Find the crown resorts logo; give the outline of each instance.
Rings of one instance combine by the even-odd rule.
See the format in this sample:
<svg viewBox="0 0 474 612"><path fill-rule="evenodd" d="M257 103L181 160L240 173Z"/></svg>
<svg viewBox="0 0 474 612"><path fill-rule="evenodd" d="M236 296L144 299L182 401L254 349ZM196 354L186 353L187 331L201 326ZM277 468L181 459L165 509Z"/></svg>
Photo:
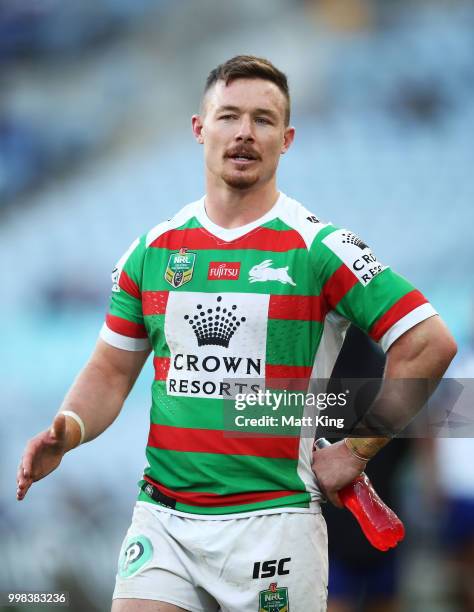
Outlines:
<svg viewBox="0 0 474 612"><path fill-rule="evenodd" d="M359 237L354 234L350 232L346 233L342 233L343 240L342 241L343 244L351 244L356 246L363 250L364 249L368 248L368 244L367 246Z"/></svg>
<svg viewBox="0 0 474 612"><path fill-rule="evenodd" d="M192 315L184 314L184 319L188 321L194 331L199 346L208 345L216 345L228 348L230 340L240 325L247 320L243 315L240 319L237 315L237 307L235 304L230 307L223 307L222 302L222 296L217 296L217 307L204 309L201 303L196 306L198 314Z"/></svg>
<svg viewBox="0 0 474 612"><path fill-rule="evenodd" d="M267 332L269 295L235 292L176 292L172 291L168 299L167 316L171 322L165 330L170 349L169 366L166 378L167 395L224 398L232 398L237 393L242 393L246 390L258 391L261 379L265 374L266 343L259 340Z"/></svg>

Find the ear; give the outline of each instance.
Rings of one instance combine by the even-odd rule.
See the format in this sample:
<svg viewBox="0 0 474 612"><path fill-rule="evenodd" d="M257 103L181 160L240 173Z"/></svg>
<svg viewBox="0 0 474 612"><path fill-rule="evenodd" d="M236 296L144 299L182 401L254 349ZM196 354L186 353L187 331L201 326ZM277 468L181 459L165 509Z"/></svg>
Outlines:
<svg viewBox="0 0 474 612"><path fill-rule="evenodd" d="M283 145L281 149L281 154L283 154L287 152L293 142L295 135L295 128L293 127L288 127L285 129L284 136Z"/></svg>
<svg viewBox="0 0 474 612"><path fill-rule="evenodd" d="M203 127L203 123L201 115L193 115L192 118L192 127L193 133L196 139L199 144L203 144L204 142L203 133L202 135Z"/></svg>
<svg viewBox="0 0 474 612"><path fill-rule="evenodd" d="M270 259L266 259L268 260L265 260L259 264L259 268L263 269L267 268L272 265L272 260Z"/></svg>

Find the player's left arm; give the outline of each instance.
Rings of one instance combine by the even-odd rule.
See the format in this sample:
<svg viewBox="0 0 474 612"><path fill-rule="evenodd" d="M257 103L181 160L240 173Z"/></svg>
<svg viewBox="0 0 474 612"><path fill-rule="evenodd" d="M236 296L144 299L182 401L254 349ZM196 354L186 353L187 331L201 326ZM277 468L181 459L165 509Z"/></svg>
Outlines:
<svg viewBox="0 0 474 612"><path fill-rule="evenodd" d="M370 410L361 424L365 429L380 432L381 425L394 434L400 431L415 417L435 388L457 352L456 342L440 317L436 315L424 320L411 328L394 341L387 353L387 360L382 387ZM329 447L314 452L313 470L321 487L329 499L337 506L341 505L336 492L342 488L360 474L369 460L390 441L391 437L376 435L372 437L350 437Z"/></svg>
<svg viewBox="0 0 474 612"><path fill-rule="evenodd" d="M378 433L385 427L392 435L402 431L416 415L436 388L440 380L457 352L456 342L446 326L439 316L433 316L412 327L394 342L388 350L383 385L370 410L362 422L362 426ZM371 459L391 438L361 438L348 438L349 444L358 454Z"/></svg>

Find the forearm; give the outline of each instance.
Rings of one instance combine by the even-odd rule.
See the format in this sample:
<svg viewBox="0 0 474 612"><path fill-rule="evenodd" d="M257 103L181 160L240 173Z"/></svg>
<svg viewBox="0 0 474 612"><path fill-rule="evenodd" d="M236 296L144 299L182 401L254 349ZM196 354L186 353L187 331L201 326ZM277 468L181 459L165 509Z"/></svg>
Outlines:
<svg viewBox="0 0 474 612"><path fill-rule="evenodd" d="M418 413L435 390L456 352L454 341L440 319L437 316L435 320L421 324L399 339L389 351L382 386L371 407L355 431L358 436L350 437L347 443L354 453L366 458L371 458L395 436L402 431Z"/></svg>
<svg viewBox="0 0 474 612"><path fill-rule="evenodd" d="M59 411L71 411L77 414L84 423L85 433L84 442L94 439L109 427L118 415L128 394L129 390L120 376L114 376L103 370L97 363L89 362L79 374L64 399ZM70 450L79 444L81 433L80 427L73 418L66 417L66 450Z"/></svg>
<svg viewBox="0 0 474 612"><path fill-rule="evenodd" d="M148 356L149 351L133 352L118 350L99 340L92 356L71 387L58 412L73 411L83 421L85 434L83 442L93 440L111 425L120 412L124 402L135 382ZM74 418L66 415L66 450L70 450L79 444L81 436L80 427Z"/></svg>

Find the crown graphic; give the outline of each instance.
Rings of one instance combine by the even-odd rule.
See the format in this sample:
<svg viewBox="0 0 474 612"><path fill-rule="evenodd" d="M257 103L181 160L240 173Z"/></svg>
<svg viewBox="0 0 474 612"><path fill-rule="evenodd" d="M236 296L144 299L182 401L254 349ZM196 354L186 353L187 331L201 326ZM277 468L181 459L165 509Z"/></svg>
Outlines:
<svg viewBox="0 0 474 612"><path fill-rule="evenodd" d="M362 249L368 248L368 246L358 237L355 234L351 233L344 233L341 235L345 238L342 242L346 244L351 244L356 246Z"/></svg>
<svg viewBox="0 0 474 612"><path fill-rule="evenodd" d="M198 342L198 346L209 345L219 345L228 348L230 340L242 322L246 322L246 317L238 317L236 312L238 307L235 304L230 307L222 307L222 297L218 295L216 308L205 308L199 303L196 308L198 314L190 315L184 315L184 319L188 321L194 331Z"/></svg>

